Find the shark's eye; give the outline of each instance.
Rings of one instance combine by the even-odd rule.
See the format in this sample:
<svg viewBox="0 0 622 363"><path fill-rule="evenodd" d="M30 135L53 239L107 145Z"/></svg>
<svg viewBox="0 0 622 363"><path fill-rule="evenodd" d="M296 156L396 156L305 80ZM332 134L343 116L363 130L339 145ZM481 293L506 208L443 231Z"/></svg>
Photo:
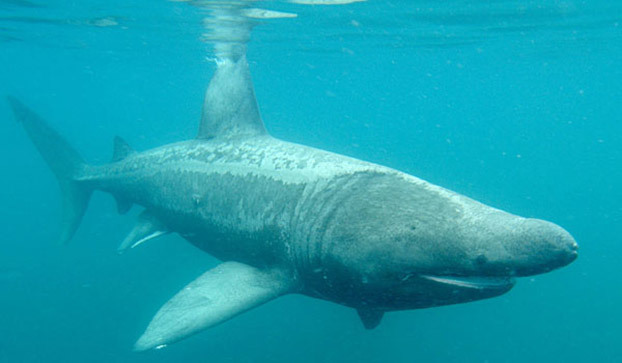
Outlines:
<svg viewBox="0 0 622 363"><path fill-rule="evenodd" d="M488 262L488 258L483 254L480 254L475 260L475 262L479 265L483 265Z"/></svg>

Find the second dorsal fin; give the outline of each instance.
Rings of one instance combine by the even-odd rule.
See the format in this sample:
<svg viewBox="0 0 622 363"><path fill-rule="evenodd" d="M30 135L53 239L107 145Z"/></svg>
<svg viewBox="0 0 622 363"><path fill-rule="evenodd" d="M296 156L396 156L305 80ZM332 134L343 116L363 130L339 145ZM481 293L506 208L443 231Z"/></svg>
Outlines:
<svg viewBox="0 0 622 363"><path fill-rule="evenodd" d="M202 118L197 137L199 139L209 139L219 137L226 138L242 136L256 136L266 134L266 130L260 115L250 74L248 63L244 55L238 59L222 58L217 61L217 69L207 89L203 109Z"/></svg>
<svg viewBox="0 0 622 363"><path fill-rule="evenodd" d="M112 162L116 162L120 161L124 159L131 154L135 153L135 151L125 140L118 136L115 136L113 143L113 153Z"/></svg>

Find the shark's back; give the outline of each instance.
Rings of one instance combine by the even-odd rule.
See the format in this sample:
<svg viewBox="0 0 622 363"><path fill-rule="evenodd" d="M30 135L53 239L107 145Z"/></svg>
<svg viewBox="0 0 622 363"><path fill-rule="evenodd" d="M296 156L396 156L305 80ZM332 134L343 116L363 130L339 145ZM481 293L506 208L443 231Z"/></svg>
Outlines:
<svg viewBox="0 0 622 363"><path fill-rule="evenodd" d="M150 213L166 223L168 230L179 233L201 248L222 259L232 259L262 264L274 262L285 248L311 233L321 221L325 210L331 210L336 194L344 190L355 175L403 175L396 171L385 167L310 147L282 141L266 135L227 139L193 140L167 145L139 153L134 153L117 162L88 169L80 179L112 194L119 200L124 200L144 206ZM256 256L255 262L243 256Z"/></svg>

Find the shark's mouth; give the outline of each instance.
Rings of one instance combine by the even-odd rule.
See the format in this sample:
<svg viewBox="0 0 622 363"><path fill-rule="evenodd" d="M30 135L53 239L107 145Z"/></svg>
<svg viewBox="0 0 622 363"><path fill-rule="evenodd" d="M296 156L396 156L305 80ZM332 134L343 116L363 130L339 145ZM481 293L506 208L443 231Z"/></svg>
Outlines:
<svg viewBox="0 0 622 363"><path fill-rule="evenodd" d="M419 275L423 278L435 282L462 288L482 290L506 290L510 288L515 284L515 280L511 277L498 277L476 276L471 277L455 276Z"/></svg>

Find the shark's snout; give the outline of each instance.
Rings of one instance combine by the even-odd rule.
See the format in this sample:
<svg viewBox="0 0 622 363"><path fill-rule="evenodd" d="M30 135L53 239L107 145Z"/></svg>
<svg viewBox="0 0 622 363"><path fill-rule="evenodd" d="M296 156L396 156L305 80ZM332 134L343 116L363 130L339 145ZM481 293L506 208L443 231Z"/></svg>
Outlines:
<svg viewBox="0 0 622 363"><path fill-rule="evenodd" d="M522 223L520 236L516 247L518 265L514 273L518 276L528 276L547 272L567 265L574 261L578 256L578 245L574 238L565 230L561 227L553 223L547 221L536 219L527 219Z"/></svg>

